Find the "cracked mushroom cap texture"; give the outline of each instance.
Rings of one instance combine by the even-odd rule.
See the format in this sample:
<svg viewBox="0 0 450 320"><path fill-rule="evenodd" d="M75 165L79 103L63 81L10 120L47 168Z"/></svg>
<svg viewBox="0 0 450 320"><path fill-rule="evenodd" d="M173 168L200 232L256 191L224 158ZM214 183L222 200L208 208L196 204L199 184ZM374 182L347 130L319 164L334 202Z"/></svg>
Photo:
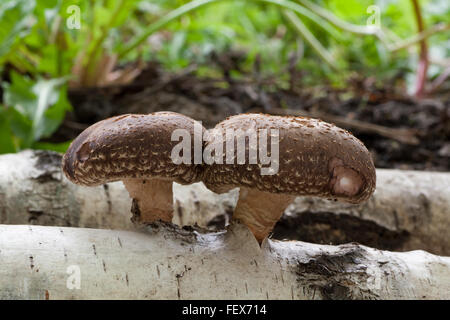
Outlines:
<svg viewBox="0 0 450 320"><path fill-rule="evenodd" d="M183 184L193 183L199 180L201 173L201 166L193 164L174 164L171 158L172 148L180 142L171 140L172 132L176 129L186 129L193 137L195 120L183 115L172 112L156 112L148 115L136 114L125 114L103 120L92 125L82 132L72 143L63 158L63 171L72 182L87 186L93 186L129 178L157 178L171 180ZM191 153L193 158L194 151L192 146Z"/></svg>
<svg viewBox="0 0 450 320"><path fill-rule="evenodd" d="M317 119L285 116L273 116L261 114L242 114L228 118L219 123L209 135L209 139L206 144L223 144L222 164L214 163L206 168L204 182L212 191L221 192L237 187L253 188L266 192L296 195L308 195L341 200L352 203L358 203L368 199L375 189L376 178L374 165L369 152L362 142L347 131L333 125ZM235 134L234 164L226 164L226 138L225 134L227 129L257 132L258 138L263 133L262 129L268 129L267 133L271 133L270 129L277 129L279 133L279 158L272 161L278 161L278 170L275 174L261 175L261 167L267 167L271 165L263 165L259 156L256 164L249 164L249 148L256 148L255 143L246 143L245 164L241 165L236 164L236 143L237 139ZM268 135L267 142L267 149L271 151L271 138L275 138Z"/></svg>

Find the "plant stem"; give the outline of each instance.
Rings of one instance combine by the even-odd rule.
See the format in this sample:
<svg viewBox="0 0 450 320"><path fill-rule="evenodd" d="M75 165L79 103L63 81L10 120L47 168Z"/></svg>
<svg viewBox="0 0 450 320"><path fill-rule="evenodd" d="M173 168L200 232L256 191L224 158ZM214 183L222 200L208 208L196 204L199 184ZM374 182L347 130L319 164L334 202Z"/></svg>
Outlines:
<svg viewBox="0 0 450 320"><path fill-rule="evenodd" d="M91 53L89 54L88 61L85 74L84 72L82 83L86 84L89 80L95 66L97 62L97 58L100 53L102 43L103 43L107 36L109 31L113 26L117 17L125 4L126 0L121 0L112 15L110 20L106 26L102 28L102 32L99 38L97 38L93 46Z"/></svg>
<svg viewBox="0 0 450 320"><path fill-rule="evenodd" d="M427 72L428 68L428 50L426 40L425 38L420 41L420 47L419 60L418 67L416 73L416 86L415 93L416 97L422 97L424 93L425 89L425 85ZM424 25L420 8L419 4L417 0L411 0L412 2L417 24L418 32L422 33L424 29Z"/></svg>
<svg viewBox="0 0 450 320"><path fill-rule="evenodd" d="M374 35L378 36L379 31L375 28L361 25L357 25L349 23L339 18L331 12L307 0L297 0L300 4L304 6L331 23L337 27L341 29L352 33L368 35Z"/></svg>
<svg viewBox="0 0 450 320"><path fill-rule="evenodd" d="M303 38L307 42L311 45L311 46L327 64L335 70L337 69L335 65L333 57L330 54L314 36L298 17L294 12L285 9L282 12L285 17L290 21L296 30Z"/></svg>
<svg viewBox="0 0 450 320"><path fill-rule="evenodd" d="M187 13L208 4L218 2L224 0L194 0L172 11L152 24L139 36L121 51L118 55L119 60L142 43L153 33L163 27L170 22ZM338 36L335 29L325 20L310 10L294 2L287 0L252 0L252 1L269 3L283 8L292 10L299 14L304 16L310 19L338 38Z"/></svg>
<svg viewBox="0 0 450 320"><path fill-rule="evenodd" d="M440 23L442 24L437 24L433 26L428 29L421 32L407 39L399 41L397 44L390 46L389 50L393 52L409 47L439 32L447 31L450 30L450 24L444 24Z"/></svg>

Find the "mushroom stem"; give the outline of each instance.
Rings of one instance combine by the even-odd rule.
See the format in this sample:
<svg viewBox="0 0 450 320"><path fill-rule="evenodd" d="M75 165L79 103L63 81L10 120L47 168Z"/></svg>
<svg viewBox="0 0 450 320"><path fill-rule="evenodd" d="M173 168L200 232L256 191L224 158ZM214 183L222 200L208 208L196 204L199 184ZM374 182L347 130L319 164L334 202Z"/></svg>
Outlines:
<svg viewBox="0 0 450 320"><path fill-rule="evenodd" d="M232 220L238 220L249 228L260 244L268 235L273 229L276 223L280 218L287 206L294 200L295 196L285 194L271 193L248 188L241 187L239 197L233 216Z"/></svg>
<svg viewBox="0 0 450 320"><path fill-rule="evenodd" d="M158 179L141 179L134 178L130 179L124 179L123 182L130 195L133 200L132 213L133 211L133 222L147 223L151 223L159 220L167 222L172 222L173 212L173 203L172 180Z"/></svg>

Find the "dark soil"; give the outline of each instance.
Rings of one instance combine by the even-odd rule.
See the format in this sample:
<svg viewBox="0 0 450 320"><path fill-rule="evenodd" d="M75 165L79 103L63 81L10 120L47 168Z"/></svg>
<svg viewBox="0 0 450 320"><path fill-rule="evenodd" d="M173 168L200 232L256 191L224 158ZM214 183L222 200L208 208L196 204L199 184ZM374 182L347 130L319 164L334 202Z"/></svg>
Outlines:
<svg viewBox="0 0 450 320"><path fill-rule="evenodd" d="M281 220L277 223L273 231L273 237L276 239L298 239L307 242L332 245L354 242L360 243L370 247L392 251L401 250L404 242L408 240L409 234L405 231L398 232L390 230L371 221L362 219L358 217L342 214L338 215L330 212L314 213L306 211L304 212L297 212L295 216L283 216Z"/></svg>

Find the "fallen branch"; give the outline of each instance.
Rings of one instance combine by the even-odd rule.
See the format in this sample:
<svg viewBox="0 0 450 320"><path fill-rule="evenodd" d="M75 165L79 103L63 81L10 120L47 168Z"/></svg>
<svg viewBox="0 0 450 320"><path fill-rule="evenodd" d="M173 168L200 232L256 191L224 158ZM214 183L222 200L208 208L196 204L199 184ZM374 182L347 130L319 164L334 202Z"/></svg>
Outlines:
<svg viewBox="0 0 450 320"><path fill-rule="evenodd" d="M420 142L416 136L414 130L410 129L401 129L391 128L375 124L333 115L318 111L309 111L311 112L290 109L272 108L266 112L276 115L288 115L309 117L318 118L328 122L334 123L338 126L351 130L357 130L358 132L376 134L407 144L416 145Z"/></svg>
<svg viewBox="0 0 450 320"><path fill-rule="evenodd" d="M211 234L179 229L172 226L159 224L150 226L142 232L32 226L14 226L0 225L0 299L450 299L450 258L435 256L422 251L396 253L377 250L355 244L336 246L318 245L300 242L265 241L260 248L248 229L240 224L232 225L229 231Z"/></svg>

